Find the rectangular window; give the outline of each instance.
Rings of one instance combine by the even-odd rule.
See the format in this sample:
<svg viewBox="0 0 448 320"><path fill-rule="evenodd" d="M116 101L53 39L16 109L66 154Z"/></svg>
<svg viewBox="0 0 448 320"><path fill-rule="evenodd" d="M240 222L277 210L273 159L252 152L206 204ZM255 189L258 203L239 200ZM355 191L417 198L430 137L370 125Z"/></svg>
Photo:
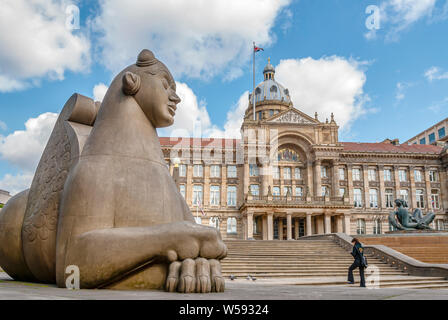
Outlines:
<svg viewBox="0 0 448 320"><path fill-rule="evenodd" d="M186 190L186 186L183 184L181 185L179 185L179 190L181 194L184 198L185 199Z"/></svg>
<svg viewBox="0 0 448 320"><path fill-rule="evenodd" d="M435 142L436 138L435 140L435 133L431 133L431 135L430 133L428 137L429 139L429 143L431 143Z"/></svg>
<svg viewBox="0 0 448 320"><path fill-rule="evenodd" d="M345 180L345 169L343 168L339 168L339 179L341 180Z"/></svg>
<svg viewBox="0 0 448 320"><path fill-rule="evenodd" d="M339 191L339 196L342 197L345 195L345 188L340 188Z"/></svg>
<svg viewBox="0 0 448 320"><path fill-rule="evenodd" d="M359 168L354 168L352 171L352 177L354 181L360 181L361 179L361 173Z"/></svg>
<svg viewBox="0 0 448 320"><path fill-rule="evenodd" d="M408 202L408 190L406 189L401 189L400 192L400 199L404 200L406 203L407 206Z"/></svg>
<svg viewBox="0 0 448 320"><path fill-rule="evenodd" d="M192 201L193 205L202 205L203 199L203 186L201 185L195 185L193 186L193 190Z"/></svg>
<svg viewBox="0 0 448 320"><path fill-rule="evenodd" d="M301 178L301 169L297 167L295 168L294 169L294 176L296 180L300 180Z"/></svg>
<svg viewBox="0 0 448 320"><path fill-rule="evenodd" d="M385 191L386 203L386 207L389 208L393 208L394 206L394 199L393 190L391 189L386 189Z"/></svg>
<svg viewBox="0 0 448 320"><path fill-rule="evenodd" d="M322 186L321 189L321 194L323 197L327 196L327 192L329 197L329 188L326 186Z"/></svg>
<svg viewBox="0 0 448 320"><path fill-rule="evenodd" d="M378 208L378 193L377 189L370 189L369 192L369 197L370 207L373 208Z"/></svg>
<svg viewBox="0 0 448 320"><path fill-rule="evenodd" d="M322 178L326 178L328 177L327 174L327 167L323 166L321 168L321 176Z"/></svg>
<svg viewBox="0 0 448 320"><path fill-rule="evenodd" d="M382 232L382 228L381 224L382 224L380 219L376 219L374 222L373 231L374 234L381 234Z"/></svg>
<svg viewBox="0 0 448 320"><path fill-rule="evenodd" d="M255 164L250 164L249 166L250 176L253 177L259 176L259 169L257 165Z"/></svg>
<svg viewBox="0 0 448 320"><path fill-rule="evenodd" d="M230 178L236 178L237 176L237 167L233 165L229 165L228 167L227 165L227 177Z"/></svg>
<svg viewBox="0 0 448 320"><path fill-rule="evenodd" d="M402 182L406 182L407 180L407 174L406 170L399 170L398 175L399 173L399 181Z"/></svg>
<svg viewBox="0 0 448 320"><path fill-rule="evenodd" d="M438 131L438 133L439 139L440 139L444 137L445 137L446 134L444 126L442 129L441 127Z"/></svg>
<svg viewBox="0 0 448 320"><path fill-rule="evenodd" d="M284 167L283 170L283 178L286 180L290 180L291 178L291 168L289 167Z"/></svg>
<svg viewBox="0 0 448 320"><path fill-rule="evenodd" d="M438 178L437 171L433 170L430 170L429 173L430 182L437 182L438 180Z"/></svg>
<svg viewBox="0 0 448 320"><path fill-rule="evenodd" d="M251 185L250 186L250 190L252 195L257 196L259 195L259 185L253 184Z"/></svg>
<svg viewBox="0 0 448 320"><path fill-rule="evenodd" d="M210 177L213 178L220 178L221 176L221 167L218 165L211 165L210 168Z"/></svg>
<svg viewBox="0 0 448 320"><path fill-rule="evenodd" d="M445 230L444 221L441 219L437 219L436 222L436 230L440 231L444 231Z"/></svg>
<svg viewBox="0 0 448 320"><path fill-rule="evenodd" d="M280 179L280 176L279 167L272 167L273 173L273 179Z"/></svg>
<svg viewBox="0 0 448 320"><path fill-rule="evenodd" d="M274 186L272 190L272 195L275 196L280 196L280 187L276 186Z"/></svg>
<svg viewBox="0 0 448 320"><path fill-rule="evenodd" d="M426 138L421 138L423 139L420 139L419 143L423 145L426 144Z"/></svg>
<svg viewBox="0 0 448 320"><path fill-rule="evenodd" d="M229 217L227 220L227 233L230 234L236 234L237 232L237 221L235 217Z"/></svg>
<svg viewBox="0 0 448 320"><path fill-rule="evenodd" d="M227 189L227 205L230 206L236 206L236 197L237 187L235 186L228 186Z"/></svg>
<svg viewBox="0 0 448 320"><path fill-rule="evenodd" d="M292 196L292 191L290 186L283 186L283 195L286 196Z"/></svg>
<svg viewBox="0 0 448 320"><path fill-rule="evenodd" d="M362 193L361 189L356 188L355 190L354 188L354 207L362 207Z"/></svg>
<svg viewBox="0 0 448 320"><path fill-rule="evenodd" d="M421 189L417 189L416 192L417 209L418 208L424 208L424 190Z"/></svg>
<svg viewBox="0 0 448 320"><path fill-rule="evenodd" d="M179 176L182 177L186 177L186 172L187 166L184 164L180 164L179 167Z"/></svg>
<svg viewBox="0 0 448 320"><path fill-rule="evenodd" d="M376 169L369 169L368 172L368 180L370 181L374 181L378 180L376 178Z"/></svg>
<svg viewBox="0 0 448 320"><path fill-rule="evenodd" d="M385 169L384 172L384 181L391 181L391 176L392 174L390 169Z"/></svg>
<svg viewBox="0 0 448 320"><path fill-rule="evenodd" d="M419 170L415 170L414 173L414 178L415 182L422 182L422 172Z"/></svg>
<svg viewBox="0 0 448 320"><path fill-rule="evenodd" d="M295 196L300 197L304 196L303 195L303 191L302 187L296 187L295 190Z"/></svg>
<svg viewBox="0 0 448 320"><path fill-rule="evenodd" d="M439 209L439 197L438 190L432 190L431 193L431 205L433 209Z"/></svg>
<svg viewBox="0 0 448 320"><path fill-rule="evenodd" d="M220 187L218 186L210 186L210 205L219 205L220 203Z"/></svg>
<svg viewBox="0 0 448 320"><path fill-rule="evenodd" d="M364 219L357 219L357 234L366 234L366 224Z"/></svg>
<svg viewBox="0 0 448 320"><path fill-rule="evenodd" d="M203 166L201 165L194 165L193 170L193 177L203 177Z"/></svg>

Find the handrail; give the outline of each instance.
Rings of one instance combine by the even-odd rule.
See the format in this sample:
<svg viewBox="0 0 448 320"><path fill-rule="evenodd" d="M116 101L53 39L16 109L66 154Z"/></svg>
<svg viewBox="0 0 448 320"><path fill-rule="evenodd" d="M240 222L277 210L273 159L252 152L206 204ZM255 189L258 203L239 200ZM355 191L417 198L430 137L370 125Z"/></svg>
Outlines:
<svg viewBox="0 0 448 320"><path fill-rule="evenodd" d="M383 245L364 245L364 252L377 258L396 268L414 276L433 277L445 277L448 281L448 264L433 264L422 262L406 255L391 248ZM351 243L352 237L344 233L333 233L329 234L324 234L307 236L299 238L299 240L304 240L329 239L340 245L343 248L349 251L353 246Z"/></svg>

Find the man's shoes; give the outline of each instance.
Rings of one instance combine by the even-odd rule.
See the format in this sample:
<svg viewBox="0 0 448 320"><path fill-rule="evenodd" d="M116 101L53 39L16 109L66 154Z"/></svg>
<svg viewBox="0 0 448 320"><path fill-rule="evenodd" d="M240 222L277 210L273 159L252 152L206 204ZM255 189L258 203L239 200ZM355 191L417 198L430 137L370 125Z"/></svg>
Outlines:
<svg viewBox="0 0 448 320"><path fill-rule="evenodd" d="M354 284L354 282L350 281L346 282L349 284Z"/></svg>
<svg viewBox="0 0 448 320"><path fill-rule="evenodd" d="M360 285L360 287L365 287L363 288L367 287L364 285Z"/></svg>

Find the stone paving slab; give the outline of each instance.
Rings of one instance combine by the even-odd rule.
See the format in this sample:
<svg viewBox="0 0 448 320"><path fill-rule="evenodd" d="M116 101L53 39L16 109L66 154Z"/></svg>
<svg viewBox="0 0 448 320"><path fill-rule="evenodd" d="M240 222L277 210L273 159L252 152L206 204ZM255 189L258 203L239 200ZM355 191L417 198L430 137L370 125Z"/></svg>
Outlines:
<svg viewBox="0 0 448 320"><path fill-rule="evenodd" d="M189 294L169 293L161 291L126 291L104 290L70 290L58 288L52 285L34 284L13 281L4 273L0 273L0 299L27 300L141 300L331 300L335 299L346 300L351 300L355 299L364 300L448 300L448 290L402 289L391 288L377 289L370 289L355 287L317 286L300 286L278 283L266 283L254 281L226 281L226 292L222 293L200 294Z"/></svg>

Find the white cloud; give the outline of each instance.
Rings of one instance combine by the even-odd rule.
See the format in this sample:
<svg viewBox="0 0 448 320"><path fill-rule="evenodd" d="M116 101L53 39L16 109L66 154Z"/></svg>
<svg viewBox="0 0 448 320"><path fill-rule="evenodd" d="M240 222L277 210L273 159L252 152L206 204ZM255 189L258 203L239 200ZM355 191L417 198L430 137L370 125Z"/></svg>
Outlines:
<svg viewBox="0 0 448 320"><path fill-rule="evenodd" d="M11 195L15 195L17 193L27 189L30 187L34 175L30 172L25 172L27 173L20 173L16 175L6 174L0 181L0 189L4 190L9 191Z"/></svg>
<svg viewBox="0 0 448 320"><path fill-rule="evenodd" d="M443 72L439 67L432 66L434 67L429 68L424 74L428 81L432 82L433 80L437 80L448 79L448 70L447 72Z"/></svg>
<svg viewBox="0 0 448 320"><path fill-rule="evenodd" d="M0 130L7 130L7 126L6 123L0 120Z"/></svg>
<svg viewBox="0 0 448 320"><path fill-rule="evenodd" d="M397 41L400 33L410 28L414 24L424 18L431 18L433 12L436 7L437 0L385 0L379 5L380 11L380 30L387 30L385 33L385 39L388 41ZM369 40L376 39L378 34L378 30L369 30L364 36Z"/></svg>
<svg viewBox="0 0 448 320"><path fill-rule="evenodd" d="M0 136L0 157L24 172L34 172L56 121L59 114L47 112L40 115L36 118L30 118L25 123L25 130L18 130L6 136Z"/></svg>
<svg viewBox="0 0 448 320"><path fill-rule="evenodd" d="M406 90L411 87L415 85L415 83L399 82L398 82L396 86L396 95L395 97L397 102L401 101L402 100L406 97Z"/></svg>
<svg viewBox="0 0 448 320"><path fill-rule="evenodd" d="M334 113L335 119L339 126L344 130L348 130L352 122L360 116L368 112L374 112L375 110L367 110L365 104L369 99L368 95L364 93L363 88L367 77L361 67L367 63L335 56L330 56L316 60L310 57L301 59L295 59L281 60L279 64L276 68L276 80L289 89L289 90L294 107L306 113L311 116L314 116L314 112L318 112L320 121L325 121L325 117L329 119L332 112Z"/></svg>
<svg viewBox="0 0 448 320"><path fill-rule="evenodd" d="M107 67L114 71L118 71L126 65L135 62L136 56L144 47L152 50L161 60L165 62L176 77L182 76L207 78L227 72L223 77L228 80L241 74L241 70L250 57L253 40L259 45L267 46L273 42L272 28L276 18L291 0L216 0L212 1L196 0L180 0L176 1L154 0L146 2L135 0L124 1L118 0L100 1L100 13L93 22L94 27L102 34L98 42L102 49L102 59Z"/></svg>
<svg viewBox="0 0 448 320"><path fill-rule="evenodd" d="M90 63L90 42L81 30L71 30L66 27L67 14L66 9L69 2L62 0L43 0L37 1L15 0L4 0L1 5L0 16L0 41L0 92L5 92L24 89L33 84L34 80L44 77L62 80L66 70L77 72L86 70Z"/></svg>
<svg viewBox="0 0 448 320"><path fill-rule="evenodd" d="M93 91L94 101L102 101L108 89L108 85L107 87L104 83L98 83L98 84L94 86Z"/></svg>

